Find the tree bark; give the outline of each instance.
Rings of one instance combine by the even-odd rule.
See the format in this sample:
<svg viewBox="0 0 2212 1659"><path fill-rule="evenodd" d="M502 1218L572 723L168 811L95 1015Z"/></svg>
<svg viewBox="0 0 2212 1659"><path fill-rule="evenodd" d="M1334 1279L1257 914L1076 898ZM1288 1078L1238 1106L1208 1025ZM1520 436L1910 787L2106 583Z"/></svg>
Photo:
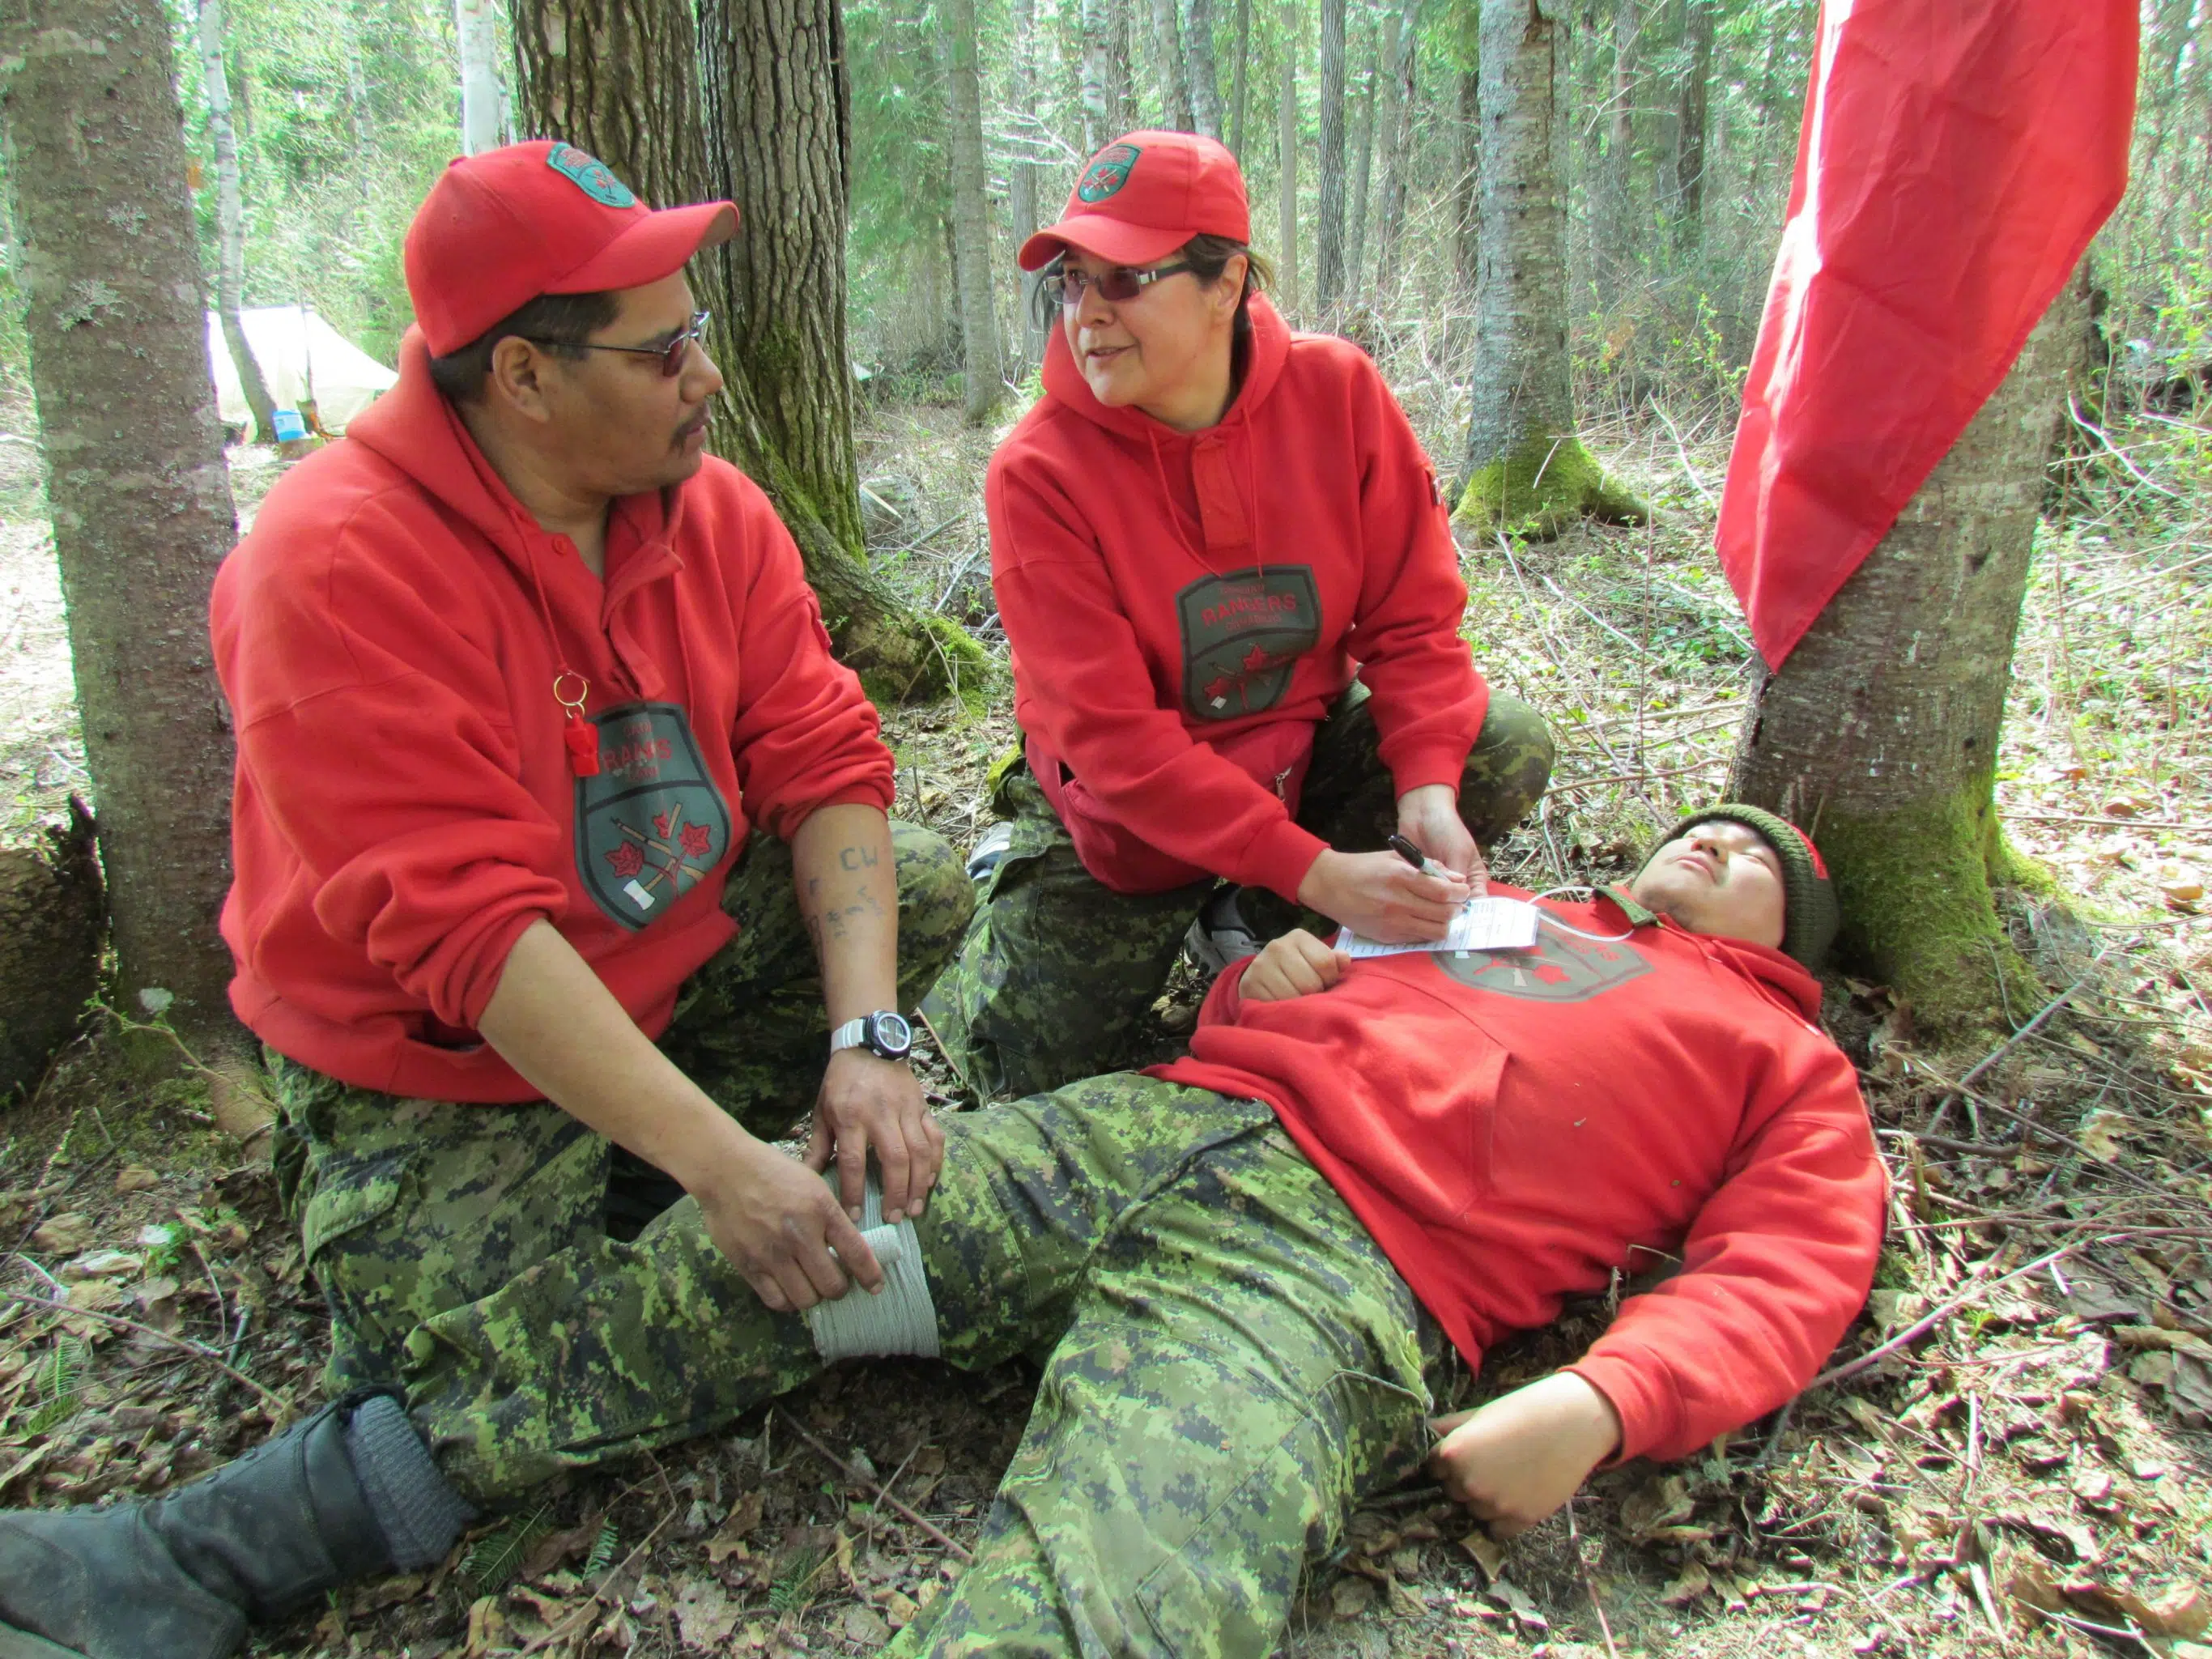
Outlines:
<svg viewBox="0 0 2212 1659"><path fill-rule="evenodd" d="M494 0L455 0L456 39L462 102L461 132L463 152L472 155L497 146L500 141L499 88L496 65L496 26Z"/></svg>
<svg viewBox="0 0 2212 1659"><path fill-rule="evenodd" d="M1236 53L1232 75L1231 109L1229 147L1242 162L1245 146L1250 50L1250 0L1237 0Z"/></svg>
<svg viewBox="0 0 2212 1659"><path fill-rule="evenodd" d="M218 210L218 269L216 306L223 337L238 376L256 434L265 442L275 442L274 404L243 328L241 319L244 234L241 179L223 53L225 33L222 0L198 0L198 33L216 169Z"/></svg>
<svg viewBox="0 0 2212 1659"><path fill-rule="evenodd" d="M1213 0L1190 0L1189 21L1190 26L1187 58L1192 113L1197 131L1218 141L1223 134L1223 122L1217 58L1215 50Z"/></svg>
<svg viewBox="0 0 2212 1659"><path fill-rule="evenodd" d="M1006 392L992 283L991 238L978 72L974 0L941 0L940 23L948 83L947 109L954 223L955 271L962 329L964 378L963 416L970 425L988 424Z"/></svg>
<svg viewBox="0 0 2212 1659"><path fill-rule="evenodd" d="M1117 133L1111 106L1109 56L1110 42L1105 13L1118 0L1081 0L1082 33L1084 43L1082 88L1084 118L1084 145L1086 154L1094 155Z"/></svg>
<svg viewBox="0 0 2212 1659"><path fill-rule="evenodd" d="M1279 100L1279 235L1282 292L1286 310L1297 308L1298 287L1297 176L1298 120L1296 69L1296 57L1298 16L1296 0L1285 7L1284 47L1281 93Z"/></svg>
<svg viewBox="0 0 2212 1659"><path fill-rule="evenodd" d="M1685 46L1689 55L1678 95L1674 182L1674 215L1677 241L1685 247L1695 247L1700 241L1707 142L1709 92L1716 27L1713 0L1685 0Z"/></svg>
<svg viewBox="0 0 2212 1659"><path fill-rule="evenodd" d="M1364 31L1366 66L1360 94L1358 118L1353 143L1352 192L1349 228L1348 281L1352 295L1357 298L1361 292L1366 249L1375 134L1376 88L1381 72L1377 59L1378 48L1371 27Z"/></svg>
<svg viewBox="0 0 2212 1659"><path fill-rule="evenodd" d="M1320 149L1314 306L1327 319L1341 302L1344 295L1346 176L1346 0L1320 0Z"/></svg>
<svg viewBox="0 0 2212 1659"><path fill-rule="evenodd" d="M1036 0L1014 0L1013 83L1014 115L1022 134L1008 168L1008 215L1013 245L1017 250L1040 226L1037 179L1039 170L1031 155L1038 137L1047 131L1037 109L1037 82L1035 55ZM1033 292L1038 278L1032 273L1021 275L1019 326L1023 341L1023 368L1040 363L1046 342L1042 326L1036 320Z"/></svg>
<svg viewBox="0 0 2212 1659"><path fill-rule="evenodd" d="M1459 130L1458 174L1455 192L1455 270L1460 280L1470 292L1477 286L1480 216L1480 168L1481 127L1479 69L1469 69L1461 73L1458 95Z"/></svg>
<svg viewBox="0 0 2212 1659"><path fill-rule="evenodd" d="M1617 521L1641 522L1643 506L1609 481L1575 434L1567 340L1565 216L1555 152L1554 125L1560 0L1489 0L1482 6L1480 40L1482 134L1475 359L1465 481L1456 513L1469 522L1547 537L1583 513Z"/></svg>
<svg viewBox="0 0 2212 1659"><path fill-rule="evenodd" d="M1375 240L1378 283L1395 268L1406 216L1413 147L1412 131L1415 111L1415 79L1419 0L1404 0L1394 30L1390 72L1384 95L1383 167Z"/></svg>
<svg viewBox="0 0 2212 1659"><path fill-rule="evenodd" d="M0 110L4 112L33 388L48 469L46 486L123 988L135 1011L145 990L169 992L168 1017L187 1039L226 1041L235 1033L225 993L233 967L216 924L229 878L230 726L213 670L206 619L213 577L237 532L209 366L202 288L167 12L154 0L0 0Z"/></svg>
<svg viewBox="0 0 2212 1659"><path fill-rule="evenodd" d="M1162 102L1163 121L1169 127L1182 131L1194 131L1194 126L1179 24L1177 0L1151 0L1158 83Z"/></svg>
<svg viewBox="0 0 2212 1659"><path fill-rule="evenodd" d="M840 653L881 700L924 698L980 681L981 650L956 629L913 610L866 566L859 506L845 327L844 230L848 127L842 28L830 0L701 0L696 40L688 0L513 0L518 92L525 125L589 149L648 201L667 204L729 197L741 210L739 237L693 264L700 302L714 313L710 335L727 384L710 417L711 446L761 484L798 544Z"/></svg>
<svg viewBox="0 0 2212 1659"><path fill-rule="evenodd" d="M1641 0L1618 0L1613 33L1613 53L1606 161L1606 239L1609 250L1626 253L1632 249L1632 227L1634 222L1634 118L1639 38L1642 21Z"/></svg>
<svg viewBox="0 0 2212 1659"><path fill-rule="evenodd" d="M1730 796L1785 813L1816 838L1837 886L1845 958L1891 987L1924 1030L1956 1036L1996 1024L2006 985L2014 1010L2034 976L2013 950L1992 907L1991 884L2016 874L1993 805L1994 773L2014 641L2047 465L2065 412L2067 380L2081 369L2086 295L2077 279L2038 325L2006 379L1777 673L1753 665L1759 681L1732 774Z"/></svg>
<svg viewBox="0 0 2212 1659"><path fill-rule="evenodd" d="M1107 83L1111 116L1110 125L1101 143L1139 125L1139 117L1132 65L1133 59L1130 34L1131 5L1125 0L1107 0L1108 32Z"/></svg>

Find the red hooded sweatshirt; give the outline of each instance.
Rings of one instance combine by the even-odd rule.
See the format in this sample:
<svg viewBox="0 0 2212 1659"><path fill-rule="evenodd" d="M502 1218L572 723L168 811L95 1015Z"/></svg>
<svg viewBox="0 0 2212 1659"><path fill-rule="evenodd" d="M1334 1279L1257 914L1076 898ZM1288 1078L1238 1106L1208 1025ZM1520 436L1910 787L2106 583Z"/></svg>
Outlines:
<svg viewBox="0 0 2212 1659"><path fill-rule="evenodd" d="M720 902L728 865L755 822L785 837L821 805L890 802L893 769L872 709L852 673L835 662L793 542L757 486L714 458L680 487L617 501L609 521L604 582L520 508L428 380L426 349L410 331L398 384L335 445L290 471L217 575L211 611L216 661L237 724L233 886L221 922L238 967L230 994L239 1018L280 1053L355 1085L447 1101L517 1102L538 1096L474 1031L515 939L538 917L552 921L649 1036L665 1027L680 984L735 933ZM594 730L600 774L573 776L553 684L564 668Z"/></svg>
<svg viewBox="0 0 2212 1659"><path fill-rule="evenodd" d="M1188 1057L1156 1070L1176 1081L1269 1101L1294 1139L1340 1192L1472 1366L1503 1333L1547 1324L1566 1297L1604 1291L1614 1270L1639 1272L1678 1257L1681 1270L1648 1293L1632 1297L1574 1370L1609 1399L1623 1424L1620 1456L1678 1457L1787 1401L1813 1377L1865 1298L1879 1249L1885 1182L1851 1064L1817 1026L1819 986L1790 957L1748 943L1692 934L1620 896L1583 904L1546 903L1551 915L1589 939L1546 921L1534 951L1412 954L1359 961L1322 994L1262 1003L1241 999L1242 963L1225 972L1207 1000Z"/></svg>
<svg viewBox="0 0 2212 1659"><path fill-rule="evenodd" d="M986 485L995 597L1012 651L1018 718L1032 767L1091 873L1119 892L1158 891L1212 874L1292 896L1325 843L1292 821L1316 726L1360 665L1397 792L1458 780L1486 709L1487 692L1458 633L1467 593L1432 472L1403 414L1369 358L1342 339L1291 333L1264 297L1253 297L1242 384L1224 420L1208 430L1181 434L1133 408L1107 408L1091 394L1060 330L1053 331L1043 368L1044 395L993 456Z"/></svg>

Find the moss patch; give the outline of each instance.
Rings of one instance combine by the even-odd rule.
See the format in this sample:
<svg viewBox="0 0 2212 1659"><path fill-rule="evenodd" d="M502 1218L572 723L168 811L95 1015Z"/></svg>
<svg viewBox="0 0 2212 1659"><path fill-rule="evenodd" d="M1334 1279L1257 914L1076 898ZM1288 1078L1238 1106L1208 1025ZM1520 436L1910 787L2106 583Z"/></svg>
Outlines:
<svg viewBox="0 0 2212 1659"><path fill-rule="evenodd" d="M1649 518L1648 508L1638 498L1605 476L1601 466L1577 436L1531 431L1513 451L1474 472L1464 489L1454 514L1455 520L1487 531L1501 530L1531 539L1553 538L1575 520L1586 516L1613 523L1641 525Z"/></svg>
<svg viewBox="0 0 2212 1659"><path fill-rule="evenodd" d="M982 646L956 623L933 613L912 612L879 622L851 621L838 635L839 654L859 672L864 690L878 705L932 702L949 694L957 696L971 716L983 714L991 672L991 659Z"/></svg>

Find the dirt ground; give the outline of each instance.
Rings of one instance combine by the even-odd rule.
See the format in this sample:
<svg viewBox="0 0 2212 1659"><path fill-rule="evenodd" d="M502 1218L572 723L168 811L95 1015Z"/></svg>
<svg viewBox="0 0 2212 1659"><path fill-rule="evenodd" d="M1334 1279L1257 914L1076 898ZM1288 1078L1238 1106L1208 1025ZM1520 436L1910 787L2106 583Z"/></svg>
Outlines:
<svg viewBox="0 0 2212 1659"><path fill-rule="evenodd" d="M1790 1408L1679 1466L1607 1471L1555 1521L1501 1548L1430 1486L1384 1493L1360 1512L1337 1555L1313 1566L1285 1655L2139 1655L2212 1657L2212 927L2199 902L2212 855L2204 525L2115 488L2045 541L2024 620L1999 795L2010 836L2057 877L2063 903L2014 896L2007 920L2041 982L2012 988L2013 1036L1965 1054L1928 1049L1881 987L1837 978L1827 1015L1861 1071L1894 1182L1891 1233L1873 1298L1824 1378ZM1022 1363L971 1376L919 1363L843 1366L714 1437L567 1483L535 1510L488 1522L434 1573L362 1587L257 1639L255 1652L297 1656L867 1653L955 1578L1020 1428L1036 1374ZM0 1120L0 1503L55 1503L161 1490L227 1457L318 1400L324 1312L254 1152L218 1133L194 1075L145 1082L93 1030ZM1659 510L1650 531L1578 531L1546 547L1467 544L1471 634L1492 681L1547 712L1562 756L1544 816L1499 849L1500 873L1536 885L1620 874L1646 836L1719 787L1740 711L1742 627L1708 549L1726 428L1672 416L1597 431L1595 448ZM17 840L88 787L71 714L62 611L29 450L0 441L0 833ZM872 411L865 437L877 564L998 648L975 485L991 443L940 409ZM1011 738L1003 679L980 718L952 705L892 715L901 812L965 843L988 822L981 772ZM1603 1321L1592 1306L1492 1354L1468 1402L1561 1364ZM1417 362L1393 371L1423 436L1449 455L1459 411ZM1199 986L1186 975L1156 1012L1162 1053L1187 1029ZM242 498L258 500L276 464L249 453L236 471Z"/></svg>

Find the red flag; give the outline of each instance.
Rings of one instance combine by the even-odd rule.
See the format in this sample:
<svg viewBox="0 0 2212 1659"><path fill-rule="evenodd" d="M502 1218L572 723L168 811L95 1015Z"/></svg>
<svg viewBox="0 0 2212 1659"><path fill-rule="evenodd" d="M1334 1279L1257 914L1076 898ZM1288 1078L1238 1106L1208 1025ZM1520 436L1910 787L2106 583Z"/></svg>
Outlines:
<svg viewBox="0 0 2212 1659"><path fill-rule="evenodd" d="M2136 83L2136 0L1825 0L1786 225L1746 387L1717 531L1720 558L1766 664L1778 668L1991 394L2124 189Z"/></svg>

